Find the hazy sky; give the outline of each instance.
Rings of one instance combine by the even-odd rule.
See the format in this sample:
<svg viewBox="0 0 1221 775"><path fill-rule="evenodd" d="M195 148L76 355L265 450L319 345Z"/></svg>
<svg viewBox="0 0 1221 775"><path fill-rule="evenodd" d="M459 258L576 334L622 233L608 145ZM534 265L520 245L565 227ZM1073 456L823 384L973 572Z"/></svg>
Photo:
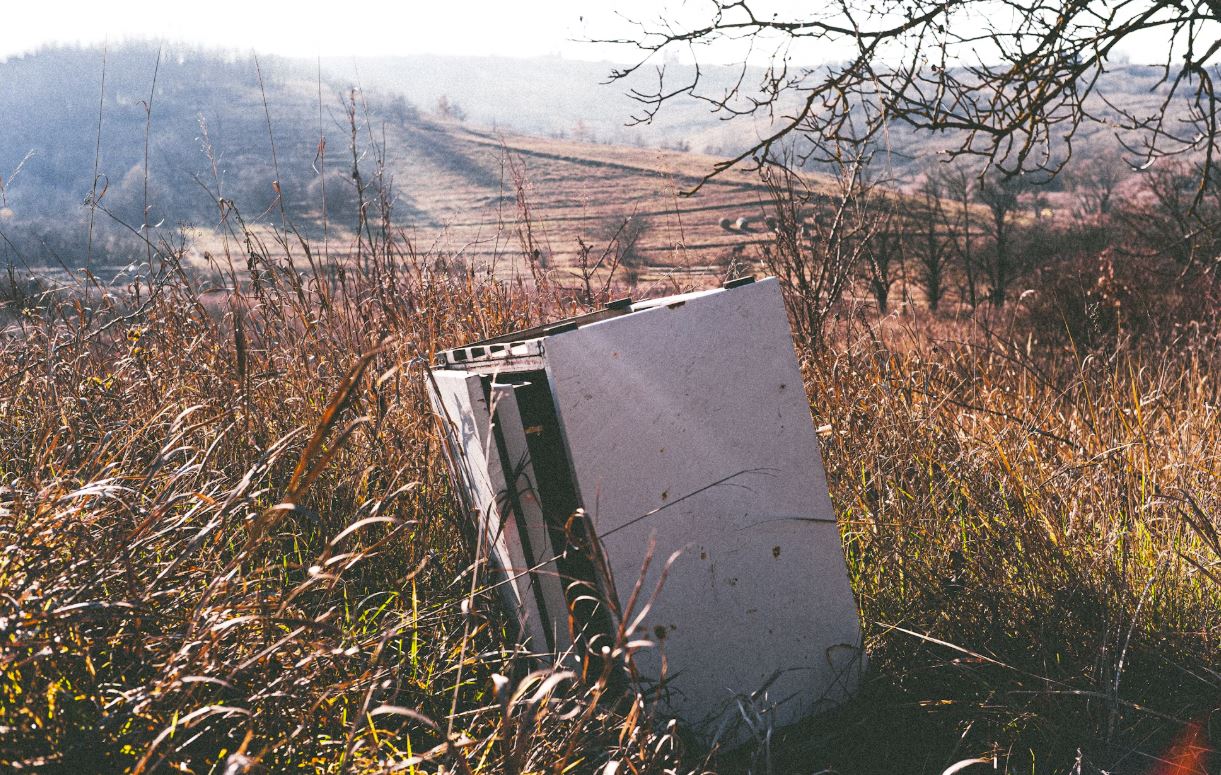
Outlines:
<svg viewBox="0 0 1221 775"><path fill-rule="evenodd" d="M210 0L188 3L181 0L0 0L0 58L18 54L52 43L98 43L148 37L247 51L291 56L437 53L524 56L559 53L566 57L588 59L626 59L629 52L617 57L613 49L575 42L571 39L598 37L618 28L614 10L648 14L660 4L646 0L357 0L353 2L284 2L280 0Z"/></svg>
<svg viewBox="0 0 1221 775"><path fill-rule="evenodd" d="M361 0L318 2L311 0L206 0L188 3L182 0L0 0L0 59L55 43L115 43L138 38L153 38L239 51L309 57L317 56L437 54L531 56L558 54L568 58L627 62L637 59L634 48L583 43L590 38L629 37L634 33L621 17L653 22L662 14L707 22L711 4L703 0ZM835 60L837 52L823 43L809 43L789 51L798 62ZM747 51L742 45L721 42L714 51L701 50L700 61L736 62ZM768 9L799 16L820 0L759 0ZM1130 44L1122 48L1140 60L1160 58L1164 42L1153 35L1152 45ZM679 49L671 54L685 56Z"/></svg>

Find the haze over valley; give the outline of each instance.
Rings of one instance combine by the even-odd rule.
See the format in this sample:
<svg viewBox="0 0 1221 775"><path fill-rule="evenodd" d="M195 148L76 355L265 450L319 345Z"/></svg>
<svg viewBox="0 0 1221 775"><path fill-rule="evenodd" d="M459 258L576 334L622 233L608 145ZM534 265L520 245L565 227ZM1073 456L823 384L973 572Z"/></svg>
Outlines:
<svg viewBox="0 0 1221 775"><path fill-rule="evenodd" d="M191 257L219 249L219 238L237 216L253 229L287 223L343 252L350 240L362 201L384 194L394 224L407 230L419 244L503 273L524 269L501 255L515 254L521 236L516 227L529 212L532 246L544 266L569 266L589 247L626 254L627 262L666 272L708 272L749 256L770 239L764 224L771 199L755 173L740 168L721 175L687 198L717 162L750 146L766 126L757 120L716 121L703 101L672 102L650 122L637 123L645 107L626 91L656 89L656 73L644 69L626 81L607 82L616 64L548 58L414 56L306 59L261 58L141 43L110 48L52 48L0 62L0 259L30 266L124 265L139 249L141 224L179 231ZM884 174L899 184L920 178L949 143L897 127L886 139ZM717 95L762 76L758 69L702 68L700 93ZM1154 100L1155 74L1133 66L1114 80L1128 104ZM1114 155L1113 139L1103 130L1087 129L1077 144L1080 157ZM670 62L666 77L678 82L694 77L694 68ZM354 186L354 161L363 191Z"/></svg>

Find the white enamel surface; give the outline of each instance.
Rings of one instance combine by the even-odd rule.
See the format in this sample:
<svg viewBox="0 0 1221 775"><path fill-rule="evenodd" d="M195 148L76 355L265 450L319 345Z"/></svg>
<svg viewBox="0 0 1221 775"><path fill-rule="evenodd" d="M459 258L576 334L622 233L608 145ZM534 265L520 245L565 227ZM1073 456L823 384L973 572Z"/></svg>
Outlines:
<svg viewBox="0 0 1221 775"><path fill-rule="evenodd" d="M544 626L529 588L529 577L515 520L509 517L509 510L499 508L506 488L498 451L491 432L491 414L482 390L480 377L456 371L434 371L430 383L430 394L437 414L457 455L454 461L470 502L472 516L479 528L481 556L489 558L504 575L499 590L502 598L517 615L522 632L528 637L527 647L540 651L545 649Z"/></svg>
<svg viewBox="0 0 1221 775"><path fill-rule="evenodd" d="M627 604L652 537L657 546L641 600L648 599L670 554L679 553L641 629L641 636L664 635L669 711L709 735L741 718L735 700L768 688L749 702L770 722L780 726L847 695L859 670L859 626L817 443L777 282L768 280L735 289L692 296L546 338L544 355L582 501L603 541L621 606ZM662 666L659 650L639 655L641 672L656 678ZM726 737L740 739L744 730L725 730Z"/></svg>

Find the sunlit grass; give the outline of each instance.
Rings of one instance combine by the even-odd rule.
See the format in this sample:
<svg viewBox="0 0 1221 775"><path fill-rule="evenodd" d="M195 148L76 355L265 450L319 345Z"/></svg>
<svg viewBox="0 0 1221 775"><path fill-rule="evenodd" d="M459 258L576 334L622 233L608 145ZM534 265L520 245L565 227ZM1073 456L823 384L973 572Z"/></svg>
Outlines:
<svg viewBox="0 0 1221 775"><path fill-rule="evenodd" d="M45 298L10 315L0 363L0 764L62 770L316 771L653 772L772 766L773 771L937 772L966 757L994 757L1004 771L1145 772L1194 721L1215 741L1221 682L1221 545L1217 538L1221 465L1217 339L1211 335L1089 353L1032 340L1007 311L996 320L851 316L820 354L802 356L816 424L828 426L823 452L865 627L871 666L858 700L758 749L709 758L634 702L589 701L605 691L517 660L492 593L468 599L472 568L423 390L422 363L436 349L577 311L556 288L498 283L444 266L389 236L365 247L366 261L340 276L291 272L284 256L256 250L257 283L222 272L211 279L242 291L210 292L163 254L159 281L80 298Z"/></svg>

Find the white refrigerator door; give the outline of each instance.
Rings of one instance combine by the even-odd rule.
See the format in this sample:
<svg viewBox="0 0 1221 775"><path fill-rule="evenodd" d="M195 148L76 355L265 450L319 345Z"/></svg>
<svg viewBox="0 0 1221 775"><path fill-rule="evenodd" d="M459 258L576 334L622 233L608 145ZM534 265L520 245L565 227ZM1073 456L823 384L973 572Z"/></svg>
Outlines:
<svg viewBox="0 0 1221 775"><path fill-rule="evenodd" d="M861 665L859 622L809 409L778 284L767 280L731 290L701 294L547 338L544 356L580 496L603 542L621 607L627 605L651 539L657 541L653 563L643 581L642 602L649 598L671 553L680 553L638 632L658 641L658 649L638 656L640 672L658 678L665 658L664 698L670 711L709 736L738 741L748 733L739 722L747 716L754 726L783 725L848 696Z"/></svg>

